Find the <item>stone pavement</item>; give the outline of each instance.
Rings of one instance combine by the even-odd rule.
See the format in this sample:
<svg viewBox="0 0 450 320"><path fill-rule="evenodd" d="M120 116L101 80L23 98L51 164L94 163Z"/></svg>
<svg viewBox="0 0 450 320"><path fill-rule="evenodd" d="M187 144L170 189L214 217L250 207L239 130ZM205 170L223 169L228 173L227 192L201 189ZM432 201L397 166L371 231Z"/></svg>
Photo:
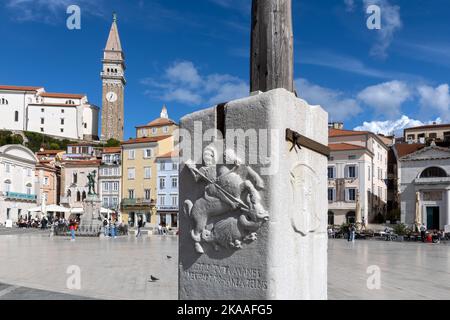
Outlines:
<svg viewBox="0 0 450 320"><path fill-rule="evenodd" d="M33 234L0 235L0 299L162 299L177 299L177 264L178 238L155 236L137 239L133 237L124 237L116 239L78 239L73 244L66 238L51 238L47 235ZM365 240L352 244L344 240L330 240L329 245L329 299L450 299L450 244L439 245L403 242L405 243ZM65 283L70 275L66 273L68 267L73 265L79 266L81 271L81 290L68 290ZM375 265L381 269L381 290L368 290L366 283L368 278L367 267ZM162 280L156 282L148 282L151 274ZM174 257L168 260L167 255Z"/></svg>

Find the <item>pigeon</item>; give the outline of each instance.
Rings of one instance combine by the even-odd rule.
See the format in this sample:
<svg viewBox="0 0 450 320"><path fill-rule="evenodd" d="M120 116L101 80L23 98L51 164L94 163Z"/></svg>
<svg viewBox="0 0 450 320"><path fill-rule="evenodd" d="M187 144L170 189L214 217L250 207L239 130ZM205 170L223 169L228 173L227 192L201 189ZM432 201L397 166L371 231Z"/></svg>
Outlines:
<svg viewBox="0 0 450 320"><path fill-rule="evenodd" d="M172 259L172 256L167 256L167 259Z"/></svg>
<svg viewBox="0 0 450 320"><path fill-rule="evenodd" d="M151 282L155 282L159 280L159 279L151 275L150 277L151 281Z"/></svg>

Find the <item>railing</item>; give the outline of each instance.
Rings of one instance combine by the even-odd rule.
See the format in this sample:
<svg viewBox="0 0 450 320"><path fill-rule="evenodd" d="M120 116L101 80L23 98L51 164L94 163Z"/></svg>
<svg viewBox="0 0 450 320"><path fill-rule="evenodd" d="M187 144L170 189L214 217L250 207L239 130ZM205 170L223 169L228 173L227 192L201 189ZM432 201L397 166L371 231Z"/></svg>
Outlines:
<svg viewBox="0 0 450 320"><path fill-rule="evenodd" d="M170 211L177 210L178 212L179 207L177 206L166 206L158 205L157 208L158 210L165 211Z"/></svg>
<svg viewBox="0 0 450 320"><path fill-rule="evenodd" d="M139 198L135 199L122 199L122 206L142 206L155 205L156 203L154 199L150 199Z"/></svg>
<svg viewBox="0 0 450 320"><path fill-rule="evenodd" d="M5 194L7 199L23 201L29 201L34 202L37 200L37 196L33 194L27 194L12 192L6 192Z"/></svg>

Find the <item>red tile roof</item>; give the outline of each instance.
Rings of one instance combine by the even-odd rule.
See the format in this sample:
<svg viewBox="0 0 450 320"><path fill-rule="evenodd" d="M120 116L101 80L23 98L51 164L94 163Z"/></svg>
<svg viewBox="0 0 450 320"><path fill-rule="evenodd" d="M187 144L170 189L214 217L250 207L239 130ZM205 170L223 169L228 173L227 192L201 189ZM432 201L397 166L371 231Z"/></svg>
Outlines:
<svg viewBox="0 0 450 320"><path fill-rule="evenodd" d="M149 137L143 138L131 139L127 141L124 141L120 144L125 145L134 144L145 143L160 142L158 141L164 140L173 136L169 135L165 135L167 136Z"/></svg>
<svg viewBox="0 0 450 320"><path fill-rule="evenodd" d="M396 148L398 157L401 158L409 154L413 153L422 149L426 147L426 145L424 144L411 144L403 143L401 144L396 144L395 147Z"/></svg>
<svg viewBox="0 0 450 320"><path fill-rule="evenodd" d="M0 90L4 90L19 91L36 91L43 88L44 87L26 86L14 86L4 85L0 85Z"/></svg>
<svg viewBox="0 0 450 320"><path fill-rule="evenodd" d="M103 153L108 154L116 153L120 153L121 151L121 147L107 147L103 148Z"/></svg>
<svg viewBox="0 0 450 320"><path fill-rule="evenodd" d="M169 152L165 154L158 156L157 159L168 158L175 158L179 157L179 153L176 151L173 151Z"/></svg>
<svg viewBox="0 0 450 320"><path fill-rule="evenodd" d="M66 165L73 166L98 166L101 164L101 160L67 160L63 163Z"/></svg>
<svg viewBox="0 0 450 320"><path fill-rule="evenodd" d="M433 129L445 128L450 127L450 124L435 124L433 125L427 125L415 127L413 127L405 129L405 131L412 130Z"/></svg>
<svg viewBox="0 0 450 320"><path fill-rule="evenodd" d="M50 93L46 92L40 94L41 97L56 98L64 98L81 99L87 95L80 94L76 94L56 93Z"/></svg>
<svg viewBox="0 0 450 320"><path fill-rule="evenodd" d="M45 150L37 152L37 155L55 155L62 152L66 152L63 150Z"/></svg>
<svg viewBox="0 0 450 320"><path fill-rule="evenodd" d="M351 144L345 143L338 143L334 144L329 144L330 151L343 151L358 150L362 150L366 149L365 147Z"/></svg>
<svg viewBox="0 0 450 320"><path fill-rule="evenodd" d="M365 131L359 131L345 130L333 129L329 129L329 137L349 136L353 136L369 134L371 132Z"/></svg>
<svg viewBox="0 0 450 320"><path fill-rule="evenodd" d="M176 122L170 119L164 118L159 118L150 122L146 125L141 126L137 126L136 128L155 127L170 125L172 125L176 124Z"/></svg>

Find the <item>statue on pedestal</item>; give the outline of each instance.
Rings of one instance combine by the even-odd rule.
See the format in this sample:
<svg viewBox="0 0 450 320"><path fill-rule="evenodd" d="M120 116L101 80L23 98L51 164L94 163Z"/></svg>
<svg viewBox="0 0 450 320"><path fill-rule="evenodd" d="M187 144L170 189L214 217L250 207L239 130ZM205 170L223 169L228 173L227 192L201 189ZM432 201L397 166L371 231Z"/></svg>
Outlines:
<svg viewBox="0 0 450 320"><path fill-rule="evenodd" d="M97 195L96 191L95 193L96 175L96 170L92 171L94 172L89 173L87 177L88 177L88 186L89 190L88 195L92 196L93 195Z"/></svg>

